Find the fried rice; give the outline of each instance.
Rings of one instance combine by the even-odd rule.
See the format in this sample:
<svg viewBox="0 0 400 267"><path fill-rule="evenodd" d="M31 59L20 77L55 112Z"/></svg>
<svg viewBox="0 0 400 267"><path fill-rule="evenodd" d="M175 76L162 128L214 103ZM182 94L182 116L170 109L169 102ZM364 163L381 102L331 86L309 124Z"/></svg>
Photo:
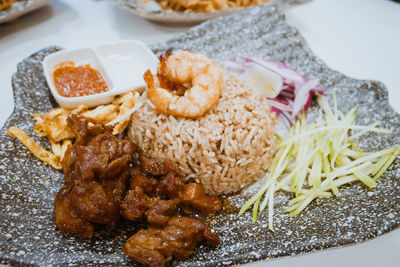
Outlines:
<svg viewBox="0 0 400 267"><path fill-rule="evenodd" d="M131 140L140 146L143 150L145 155L162 162L166 159L170 159L178 163L188 180L192 179L197 182L202 184L207 194L226 194L236 192L248 185L260 179L262 175L267 169L272 159L276 147L275 126L276 122L274 114L270 112L266 98L262 96L246 82L240 79L235 75L225 71L223 79L224 84L220 100L205 115L197 119L179 118L158 113L149 100L132 116L128 134Z"/></svg>

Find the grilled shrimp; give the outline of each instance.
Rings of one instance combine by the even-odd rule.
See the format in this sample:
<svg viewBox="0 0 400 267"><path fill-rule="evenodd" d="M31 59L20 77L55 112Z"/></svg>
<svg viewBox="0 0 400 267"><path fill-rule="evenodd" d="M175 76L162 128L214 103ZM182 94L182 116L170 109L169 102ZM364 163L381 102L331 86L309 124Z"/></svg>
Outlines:
<svg viewBox="0 0 400 267"><path fill-rule="evenodd" d="M144 75L147 86L147 96L158 112L168 115L179 116L187 118L196 118L200 117L208 111L218 100L221 94L223 72L219 65L203 54L184 51L179 51L172 55L166 54L160 57L160 61L158 67L157 75L153 75L148 69Z"/></svg>

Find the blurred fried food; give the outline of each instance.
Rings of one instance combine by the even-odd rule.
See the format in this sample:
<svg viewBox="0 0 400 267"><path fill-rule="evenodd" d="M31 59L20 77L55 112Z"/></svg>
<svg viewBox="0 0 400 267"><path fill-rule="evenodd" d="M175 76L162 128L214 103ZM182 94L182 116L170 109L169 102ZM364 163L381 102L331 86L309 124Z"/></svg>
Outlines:
<svg viewBox="0 0 400 267"><path fill-rule="evenodd" d="M155 0L160 4L163 9L169 10L173 10L179 12L186 12L205 13L214 12L218 10L226 9L231 8L240 8L258 5L268 2L270 0Z"/></svg>
<svg viewBox="0 0 400 267"><path fill-rule="evenodd" d="M67 124L66 120L68 116L68 114L72 111L61 108L56 108L51 110L45 114L35 114L31 115L36 119L36 122L32 129L38 134L47 137L54 142L59 142L65 139L73 139L73 134Z"/></svg>
<svg viewBox="0 0 400 267"><path fill-rule="evenodd" d="M94 109L83 112L82 115L89 119L94 120L103 124L106 124L116 118L118 114L119 106L117 105L110 104L106 105L102 105L98 106Z"/></svg>
<svg viewBox="0 0 400 267"><path fill-rule="evenodd" d="M130 116L127 117L122 115L128 112L134 107L137 102L139 98L138 94L133 92L129 92L129 93L119 96L116 97L113 102L114 105L120 105L119 108L119 112L117 117L112 121L106 123L112 123L110 124L116 123L113 130L113 134L116 135L123 132L130 120Z"/></svg>
<svg viewBox="0 0 400 267"><path fill-rule="evenodd" d="M60 157L44 149L40 146L28 136L25 132L20 129L16 127L10 127L7 131L8 134L16 138L30 150L36 157L52 166L53 167L57 169L61 169L62 168L60 160Z"/></svg>
<svg viewBox="0 0 400 267"><path fill-rule="evenodd" d="M82 115L90 121L96 122L113 126L113 135L118 135L124 131L130 120L130 116L123 116L128 112L134 108L139 98L139 94L133 90L124 94L115 97L111 104L97 106L93 108L89 108L85 106L80 106L72 110L59 107L51 109L48 113L40 114L31 114L36 121L33 129L37 134L48 138L52 148L52 152L45 150L36 143L25 133L20 128L12 127L7 131L11 136L16 137L39 159L49 164L54 168L61 169L61 162L69 145L71 145L74 138L74 134L66 121L70 113Z"/></svg>
<svg viewBox="0 0 400 267"><path fill-rule="evenodd" d="M0 0L0 11L3 11L12 7L12 5L18 0Z"/></svg>

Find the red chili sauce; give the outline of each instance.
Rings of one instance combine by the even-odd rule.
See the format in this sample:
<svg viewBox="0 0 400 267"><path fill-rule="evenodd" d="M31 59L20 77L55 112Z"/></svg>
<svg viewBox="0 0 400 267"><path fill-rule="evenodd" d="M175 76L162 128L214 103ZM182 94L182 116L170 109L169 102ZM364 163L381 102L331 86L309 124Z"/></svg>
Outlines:
<svg viewBox="0 0 400 267"><path fill-rule="evenodd" d="M104 79L99 71L93 68L89 64L85 65L77 66L72 62L68 61L60 64L53 73L53 80L58 92L61 96L68 97L74 97L91 95L100 93L107 92L109 89Z"/></svg>

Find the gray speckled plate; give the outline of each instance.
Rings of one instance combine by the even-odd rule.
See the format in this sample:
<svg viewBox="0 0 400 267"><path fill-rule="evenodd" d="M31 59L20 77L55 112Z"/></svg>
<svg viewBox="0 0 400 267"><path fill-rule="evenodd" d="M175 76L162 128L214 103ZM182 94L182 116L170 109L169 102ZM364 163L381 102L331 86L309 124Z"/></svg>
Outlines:
<svg viewBox="0 0 400 267"><path fill-rule="evenodd" d="M3 23L8 22L17 18L25 14L40 8L52 2L52 0L21 0L16 2L15 2L12 7L6 10L0 12L0 24Z"/></svg>
<svg viewBox="0 0 400 267"><path fill-rule="evenodd" d="M163 10L160 5L156 2L152 0L148 0L147 2L143 0L115 0L118 5L136 15L151 21L157 22L169 25L190 25L197 24L204 21L217 18L223 16L229 15L243 10L243 8L232 8L206 13L180 12L169 10ZM286 7L311 1L312 0L270 0L263 5L277 5L281 7Z"/></svg>
<svg viewBox="0 0 400 267"><path fill-rule="evenodd" d="M15 110L1 131L0 156L0 255L2 263L44 265L113 265L122 266L135 264L122 254L121 248L128 237L139 228L134 223L124 222L114 234L96 230L96 237L89 241L58 231L53 223L53 201L56 193L64 182L62 173L55 170L36 159L17 141L6 134L6 129L13 125L20 127L48 147L45 140L34 135L31 129L33 122L29 114L44 112L55 106L55 100L51 97L42 72L41 62L45 56L61 48L51 47L38 52L21 62L13 79ZM238 219L236 213L224 213L211 219L212 228L221 236L222 245L214 250L204 244L198 247L192 257L183 262L173 262L173 266L205 266L228 265L308 252L325 248L360 242L382 234L398 227L400 223L400 163L398 159L378 182L378 187L371 191L358 183L345 187L338 196L313 202L300 216L291 219L283 210L287 205L290 195L278 194L276 200L275 233L268 232L266 215L262 214L258 223L252 225L249 213ZM365 124L380 121L382 126L393 130L393 134L384 136L370 133L358 142L363 149L372 151L400 144L400 116L389 107L386 89L381 82L354 80L328 68L323 62L314 56L297 30L287 25L281 12L275 7L255 7L234 15L207 22L166 43L152 46L157 54L169 48L176 48L200 51L209 55L220 62L234 54L253 56L268 56L286 63L309 77L320 79L323 85L329 88L328 99L333 88L337 90L339 108L344 111L354 106L358 107L358 124ZM240 207L248 197L248 190L228 198L233 209Z"/></svg>

